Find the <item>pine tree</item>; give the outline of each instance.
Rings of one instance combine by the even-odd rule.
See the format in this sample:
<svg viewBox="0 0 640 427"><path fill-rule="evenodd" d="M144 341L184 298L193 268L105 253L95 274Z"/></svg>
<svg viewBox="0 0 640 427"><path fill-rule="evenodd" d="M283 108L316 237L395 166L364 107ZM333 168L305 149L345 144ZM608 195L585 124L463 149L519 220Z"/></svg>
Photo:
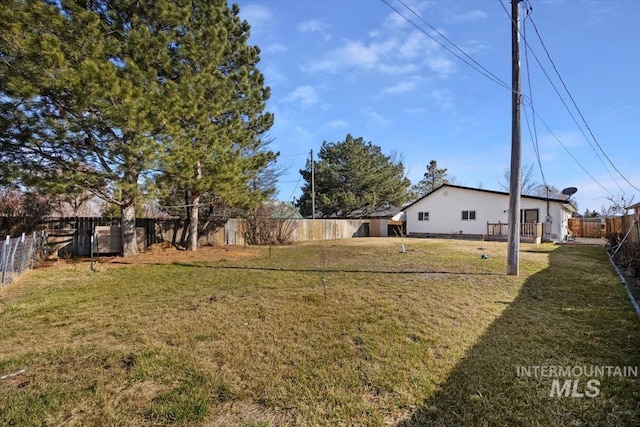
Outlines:
<svg viewBox="0 0 640 427"><path fill-rule="evenodd" d="M158 65L165 61L170 47L166 45L166 34L173 30L171 19L178 23L177 18L167 13L173 3L169 1L143 2L111 2L99 1L51 3L15 0L1 10L0 53L4 60L0 65L2 105L0 109L0 125L2 150L12 165L19 165L21 181L43 187L52 192L64 192L67 185L81 186L121 208L123 255L137 254L135 233L135 202L140 196L139 179L156 158L162 133L166 131L167 83L158 73ZM113 191L117 187L120 197Z"/></svg>
<svg viewBox="0 0 640 427"><path fill-rule="evenodd" d="M325 217L336 216L340 217L365 216L381 208L392 205L399 206L407 201L410 182L405 176L404 167L401 161L396 160L391 156L384 155L380 147L364 141L362 137L354 138L348 133L344 141L332 143L324 141L318 155L319 159L315 165L316 210ZM305 183L302 187L303 193L297 203L301 213L306 216L311 215L311 168L308 164L306 169L300 171Z"/></svg>
<svg viewBox="0 0 640 427"><path fill-rule="evenodd" d="M167 168L192 196L191 201L197 204L199 194L206 189L230 196L265 165L274 160L275 154L261 149L260 136L272 125L272 115L262 113L269 91L256 67L259 49L247 46L248 24L239 20L237 6L230 10L224 0L203 0L181 3L168 0L146 1L112 1L100 0L49 2L26 0L4 1L0 13L0 140L3 174L10 174L25 183L42 187L51 192L65 192L68 185L79 186L120 207L124 256L137 253L135 233L135 204L142 197L141 180L159 167L170 164ZM251 199L249 192L240 191L237 198ZM175 161L165 163L166 155L174 156Z"/></svg>
<svg viewBox="0 0 640 427"><path fill-rule="evenodd" d="M455 178L449 175L447 169L439 169L436 160L431 160L423 177L424 178L411 188L413 198L417 199L431 192L443 184L451 184L455 182Z"/></svg>
<svg viewBox="0 0 640 427"><path fill-rule="evenodd" d="M269 97L269 88L264 86L264 78L257 68L259 48L248 45L249 23L239 20L237 4L229 10L224 1L194 0L184 15L181 30L171 41L173 48L167 75L172 75L175 94L172 109L175 132L167 136L166 151L160 163L165 173L158 181L162 185L169 182L171 187L185 193L190 218L189 249L197 250L198 228L201 198L215 199L227 205L254 206L264 195L261 188L252 188L250 184L262 170L275 161L277 154L268 150L262 136L273 124L273 115L264 112L266 101Z"/></svg>

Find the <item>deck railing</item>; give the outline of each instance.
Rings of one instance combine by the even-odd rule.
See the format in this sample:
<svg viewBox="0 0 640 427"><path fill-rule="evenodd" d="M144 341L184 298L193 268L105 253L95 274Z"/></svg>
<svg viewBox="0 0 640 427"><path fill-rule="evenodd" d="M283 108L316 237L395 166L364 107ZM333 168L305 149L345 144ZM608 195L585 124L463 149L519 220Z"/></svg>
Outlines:
<svg viewBox="0 0 640 427"><path fill-rule="evenodd" d="M520 223L520 236L524 238L533 238L533 239L541 237L543 233L542 229L543 223ZM503 237L507 238L508 232L508 223L491 223L487 222L487 236Z"/></svg>

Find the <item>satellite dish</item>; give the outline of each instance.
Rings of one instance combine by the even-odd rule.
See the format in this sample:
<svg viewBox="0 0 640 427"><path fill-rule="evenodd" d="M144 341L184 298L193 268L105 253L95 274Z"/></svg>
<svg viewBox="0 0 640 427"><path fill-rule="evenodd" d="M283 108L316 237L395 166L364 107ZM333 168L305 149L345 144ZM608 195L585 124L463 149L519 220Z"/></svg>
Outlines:
<svg viewBox="0 0 640 427"><path fill-rule="evenodd" d="M578 191L576 187L568 187L562 190L562 194L569 196L569 197L574 194Z"/></svg>

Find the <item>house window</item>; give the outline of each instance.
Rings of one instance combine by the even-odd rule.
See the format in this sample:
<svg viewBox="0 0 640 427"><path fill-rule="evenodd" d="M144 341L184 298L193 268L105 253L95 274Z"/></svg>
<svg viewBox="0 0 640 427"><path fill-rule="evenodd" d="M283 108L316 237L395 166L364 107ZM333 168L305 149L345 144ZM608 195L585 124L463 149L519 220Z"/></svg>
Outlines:
<svg viewBox="0 0 640 427"><path fill-rule="evenodd" d="M476 218L476 211L474 210L465 210L463 211L462 212L462 220L475 220Z"/></svg>
<svg viewBox="0 0 640 427"><path fill-rule="evenodd" d="M539 221L539 209L523 209L521 210L520 221L522 223L538 223Z"/></svg>
<svg viewBox="0 0 640 427"><path fill-rule="evenodd" d="M429 219L429 212L418 212L418 221L428 221Z"/></svg>

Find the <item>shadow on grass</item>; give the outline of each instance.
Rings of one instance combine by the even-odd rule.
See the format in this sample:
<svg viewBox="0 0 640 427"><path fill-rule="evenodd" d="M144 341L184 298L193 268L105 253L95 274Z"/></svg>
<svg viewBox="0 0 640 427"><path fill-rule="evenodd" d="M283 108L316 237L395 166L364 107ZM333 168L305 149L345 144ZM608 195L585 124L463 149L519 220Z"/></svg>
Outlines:
<svg viewBox="0 0 640 427"><path fill-rule="evenodd" d="M623 426L640 425L640 378L632 376L588 375L592 366L640 367L640 323L602 247L564 246L552 251L548 268L528 278L518 296L476 342L436 391L415 411L410 419L401 423L402 427L439 426L569 425L573 426L616 425ZM580 367L587 375L566 377L547 375L518 375L518 367L543 367ZM564 390L559 398L551 389L555 378L562 387L567 379L573 382L566 398ZM595 390L586 388L587 381L593 379L599 381L597 397L576 397L588 390L594 395Z"/></svg>

